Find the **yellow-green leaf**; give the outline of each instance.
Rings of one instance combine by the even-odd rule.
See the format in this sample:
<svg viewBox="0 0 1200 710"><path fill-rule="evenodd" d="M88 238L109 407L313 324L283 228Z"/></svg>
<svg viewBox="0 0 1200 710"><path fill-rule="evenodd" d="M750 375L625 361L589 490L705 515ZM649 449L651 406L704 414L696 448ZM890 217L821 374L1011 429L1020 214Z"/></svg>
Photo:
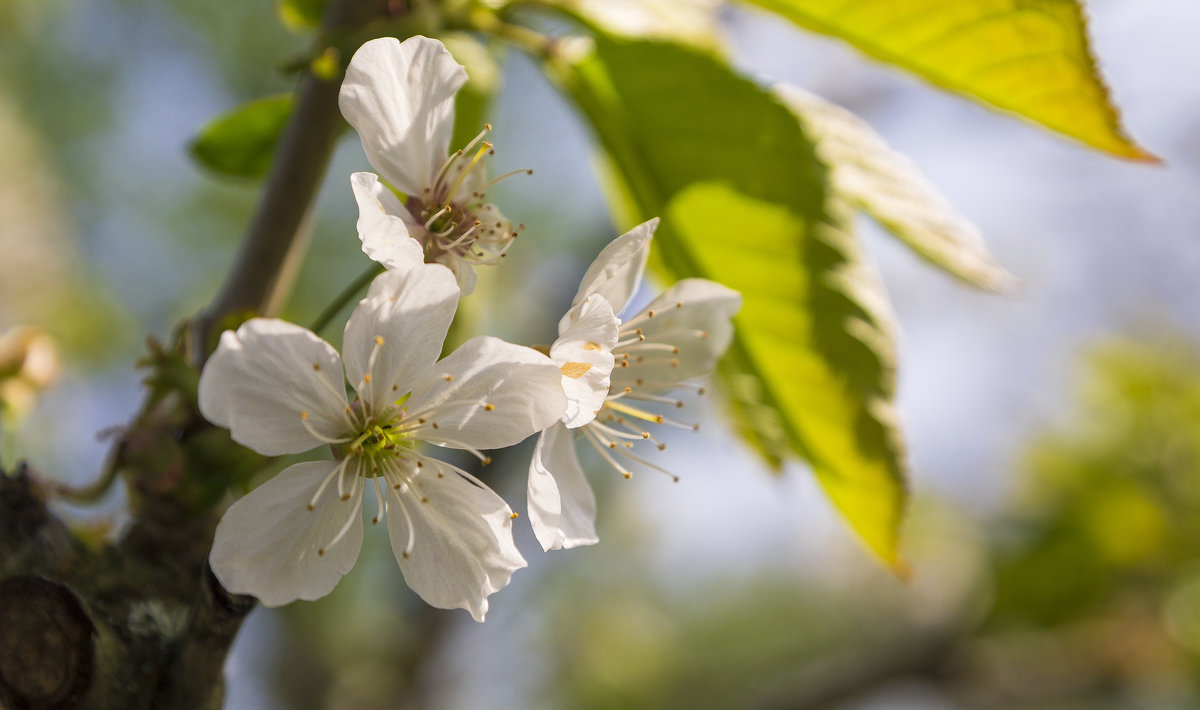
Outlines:
<svg viewBox="0 0 1200 710"><path fill-rule="evenodd" d="M745 298L730 355L718 370L741 433L773 463L798 456L805 458L844 517L883 560L899 567L898 532L906 501L904 452L890 405L893 384L892 345L886 302L850 235L837 227L848 224L851 210L828 189L828 173L797 118L776 97L705 52L664 43L616 40L600 35L593 56L573 66L568 86L611 158L632 218L662 217L651 262L668 280L700 275L742 291Z"/></svg>
<svg viewBox="0 0 1200 710"><path fill-rule="evenodd" d="M833 188L841 197L870 214L894 235L927 260L971 285L1001 291L1012 284L1013 278L992 260L977 227L953 209L942 195L907 157L891 149L869 125L850 112L796 87L778 86L775 91L802 121L809 135L817 141L818 154L830 166Z"/></svg>
<svg viewBox="0 0 1200 710"><path fill-rule="evenodd" d="M942 87L1017 114L1098 149L1123 158L1148 161L1157 160L1127 137L1098 70L1089 45L1083 8L1078 0L799 0L747 0L783 16L808 29L844 39L867 54L909 70Z"/></svg>
<svg viewBox="0 0 1200 710"><path fill-rule="evenodd" d="M694 268L687 274L715 279L743 293L744 306L736 322L736 343L732 362L745 372L754 373L771 395L766 399L779 414L797 452L807 459L829 497L872 549L891 564L897 564L896 547L905 496L903 451L892 406L892 337L887 316L871 310L882 294L855 241L829 224L811 224L782 206L748 197L728 183L696 183L679 192L668 204L664 217L671 230L662 235L689 256ZM728 238L737 233L773 235L750 248L743 240Z"/></svg>

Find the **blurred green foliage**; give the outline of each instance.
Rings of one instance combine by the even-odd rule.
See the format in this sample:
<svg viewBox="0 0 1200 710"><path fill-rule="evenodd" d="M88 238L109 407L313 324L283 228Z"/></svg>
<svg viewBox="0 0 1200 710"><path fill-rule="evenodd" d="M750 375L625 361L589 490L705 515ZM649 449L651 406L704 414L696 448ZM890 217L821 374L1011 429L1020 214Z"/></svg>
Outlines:
<svg viewBox="0 0 1200 710"><path fill-rule="evenodd" d="M730 586L715 581L690 586L687 598L630 581L644 576L614 571L632 563L609 549L606 572L573 567L575 582L558 591L557 622L548 624L546 657L555 659L548 706L588 708L851 708L870 698L883 703L900 689L920 688L930 706L1023 710L1120 709L1186 709L1200 704L1200 347L1175 337L1143 341L1112 341L1096 347L1083 358L1081 391L1066 421L1029 442L1021 490L992 523L970 522L925 498L914 510L911 537L916 581L906 588L869 573L842 576L842 582L772 575Z"/></svg>

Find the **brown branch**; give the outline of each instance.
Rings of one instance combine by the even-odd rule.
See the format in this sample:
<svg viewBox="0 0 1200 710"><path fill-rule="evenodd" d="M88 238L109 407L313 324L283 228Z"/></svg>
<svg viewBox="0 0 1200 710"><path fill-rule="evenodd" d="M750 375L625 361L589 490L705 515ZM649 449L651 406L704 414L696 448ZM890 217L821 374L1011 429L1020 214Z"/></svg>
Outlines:
<svg viewBox="0 0 1200 710"><path fill-rule="evenodd" d="M336 101L342 76L320 77L306 69L302 74L296 95L295 108L279 140L262 195L243 239L239 253L220 290L210 305L196 320L198 361L203 362L212 346L213 333L227 317L243 312L264 313L271 303L273 295L286 285L281 283L288 262L295 259L293 250L303 246L302 232L343 125ZM325 35L360 26L372 18L385 16L389 11L389 0L345 0L329 3L323 25Z"/></svg>

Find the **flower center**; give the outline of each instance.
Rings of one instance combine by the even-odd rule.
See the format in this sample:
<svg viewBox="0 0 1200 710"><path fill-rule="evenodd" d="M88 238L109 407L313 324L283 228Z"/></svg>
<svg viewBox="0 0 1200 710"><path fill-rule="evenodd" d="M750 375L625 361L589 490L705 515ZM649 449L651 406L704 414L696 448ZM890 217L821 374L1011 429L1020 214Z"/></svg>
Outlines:
<svg viewBox="0 0 1200 710"><path fill-rule="evenodd" d="M505 257L507 250L523 228L523 224L515 228L496 208L485 201L487 189L499 182L517 174L532 174L532 170L525 169L512 171L485 182L485 159L494 154L493 145L483 139L491 129L491 124L485 124L485 128L463 148L452 153L435 175L431 185L425 188L420 195L409 196L408 210L423 223L426 234L421 241L427 253L426 260L432 262L448 255L480 264L496 264Z"/></svg>

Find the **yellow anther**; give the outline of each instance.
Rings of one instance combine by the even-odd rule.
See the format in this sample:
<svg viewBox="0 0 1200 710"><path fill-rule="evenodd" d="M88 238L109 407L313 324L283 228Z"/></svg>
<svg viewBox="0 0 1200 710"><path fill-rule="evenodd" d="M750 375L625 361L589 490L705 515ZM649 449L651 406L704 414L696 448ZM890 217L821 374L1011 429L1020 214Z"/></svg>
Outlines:
<svg viewBox="0 0 1200 710"><path fill-rule="evenodd" d="M300 418L303 420L307 420L309 417L309 413L306 411L301 411L300 414Z"/></svg>
<svg viewBox="0 0 1200 710"><path fill-rule="evenodd" d="M486 411L494 411L495 409L494 405L493 405L489 403L484 405L485 412Z"/></svg>
<svg viewBox="0 0 1200 710"><path fill-rule="evenodd" d="M364 383L369 383L373 380L372 379L370 374L365 374L364 373L363 378Z"/></svg>
<svg viewBox="0 0 1200 710"><path fill-rule="evenodd" d="M324 548L318 548L317 552L318 556L323 556L325 552Z"/></svg>
<svg viewBox="0 0 1200 710"><path fill-rule="evenodd" d="M448 382L450 382L454 380L454 376L451 374L446 374L443 379Z"/></svg>
<svg viewBox="0 0 1200 710"><path fill-rule="evenodd" d="M313 367L312 365L314 371L320 371L321 367L319 363L313 363Z"/></svg>
<svg viewBox="0 0 1200 710"><path fill-rule="evenodd" d="M383 346L385 342L384 338L379 335L374 336L374 341L377 346Z"/></svg>

